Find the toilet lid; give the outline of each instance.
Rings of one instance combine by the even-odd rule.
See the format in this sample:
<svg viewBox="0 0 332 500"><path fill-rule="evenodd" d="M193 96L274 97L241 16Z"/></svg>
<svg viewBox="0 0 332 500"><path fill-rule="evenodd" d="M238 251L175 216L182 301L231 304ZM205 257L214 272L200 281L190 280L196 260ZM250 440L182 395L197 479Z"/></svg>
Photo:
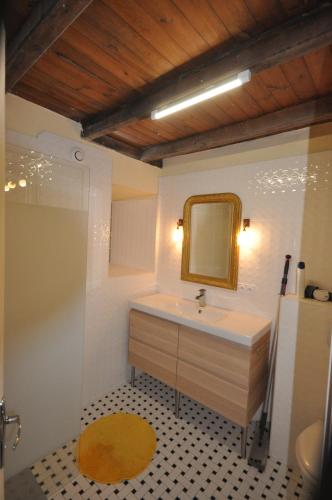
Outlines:
<svg viewBox="0 0 332 500"><path fill-rule="evenodd" d="M303 466L307 472L313 479L317 479L319 475L320 464L321 460L322 447L323 421L318 421L305 429L299 436L296 444L297 450L297 454Z"/></svg>

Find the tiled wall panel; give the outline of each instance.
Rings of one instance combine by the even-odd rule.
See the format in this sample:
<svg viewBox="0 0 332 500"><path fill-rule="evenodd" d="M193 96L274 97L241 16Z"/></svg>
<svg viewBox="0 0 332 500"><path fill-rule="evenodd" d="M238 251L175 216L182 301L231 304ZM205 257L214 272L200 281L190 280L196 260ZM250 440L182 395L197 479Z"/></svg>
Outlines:
<svg viewBox="0 0 332 500"><path fill-rule="evenodd" d="M158 282L162 292L174 294L193 299L200 285L180 280L181 260L181 250L172 240L172 234L178 218L182 216L184 202L189 196L197 194L232 192L238 195L242 202L242 217L251 218L251 228L256 234L258 240L255 249L240 249L239 286L237 291L230 291L220 288L204 286L207 290L208 303L218 306L262 314L270 318L274 316L277 296L280 286L285 254L292 254L292 262L289 277L289 292L294 290L296 264L300 256L300 244L306 174L306 157L293 158L207 171L160 178L160 237L158 271Z"/></svg>
<svg viewBox="0 0 332 500"><path fill-rule="evenodd" d="M148 271L153 271L155 266L155 253L157 202L156 198L149 198L145 199L137 199L121 201L116 201L112 203L112 222L111 245L111 262L119 265L136 268Z"/></svg>

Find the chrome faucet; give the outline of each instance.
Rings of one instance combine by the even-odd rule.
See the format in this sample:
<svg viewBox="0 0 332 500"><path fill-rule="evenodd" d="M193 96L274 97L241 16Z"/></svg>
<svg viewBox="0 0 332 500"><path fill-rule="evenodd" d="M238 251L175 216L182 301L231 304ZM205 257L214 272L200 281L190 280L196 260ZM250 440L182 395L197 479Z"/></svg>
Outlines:
<svg viewBox="0 0 332 500"><path fill-rule="evenodd" d="M206 290L204 289L199 289L199 295L194 298L197 300L198 300L199 306L201 308L206 306Z"/></svg>

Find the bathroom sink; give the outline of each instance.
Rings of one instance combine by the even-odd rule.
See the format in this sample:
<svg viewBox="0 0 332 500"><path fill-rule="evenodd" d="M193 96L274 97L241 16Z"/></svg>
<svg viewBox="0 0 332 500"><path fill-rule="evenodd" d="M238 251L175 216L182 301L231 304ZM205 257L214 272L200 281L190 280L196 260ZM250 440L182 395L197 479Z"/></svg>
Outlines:
<svg viewBox="0 0 332 500"><path fill-rule="evenodd" d="M211 306L199 307L197 302L169 295L158 293L130 301L129 306L134 309L180 324L224 338L247 346L251 346L269 330L271 326L271 322L263 317L232 310Z"/></svg>
<svg viewBox="0 0 332 500"><path fill-rule="evenodd" d="M167 309L171 312L173 312L183 317L193 318L198 321L213 323L219 320L223 317L223 313L221 309L211 306L199 307L196 302L184 299L180 299L173 303L171 302L167 304Z"/></svg>

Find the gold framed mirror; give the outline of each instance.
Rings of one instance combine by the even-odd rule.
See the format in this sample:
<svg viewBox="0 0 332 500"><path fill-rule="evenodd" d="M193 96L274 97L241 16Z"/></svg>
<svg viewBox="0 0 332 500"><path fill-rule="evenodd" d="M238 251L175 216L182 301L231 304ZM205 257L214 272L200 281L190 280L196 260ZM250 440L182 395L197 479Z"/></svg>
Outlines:
<svg viewBox="0 0 332 500"><path fill-rule="evenodd" d="M184 238L183 236L181 280L190 281L224 288L237 289L239 253L238 240L241 222L241 199L233 193L221 193L219 194L198 195L189 197L184 205L183 224Z"/></svg>

